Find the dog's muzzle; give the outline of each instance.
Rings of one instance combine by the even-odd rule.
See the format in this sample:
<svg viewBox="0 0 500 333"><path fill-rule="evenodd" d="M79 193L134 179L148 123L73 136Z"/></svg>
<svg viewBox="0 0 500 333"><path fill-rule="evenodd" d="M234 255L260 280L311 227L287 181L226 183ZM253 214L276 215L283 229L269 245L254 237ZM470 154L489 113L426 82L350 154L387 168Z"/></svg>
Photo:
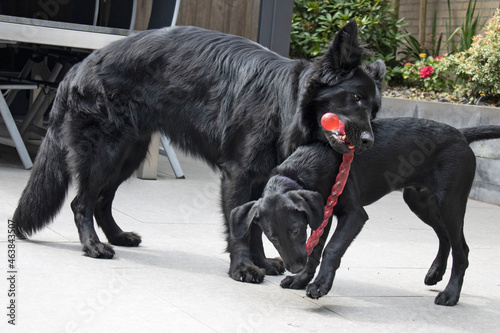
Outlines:
<svg viewBox="0 0 500 333"><path fill-rule="evenodd" d="M304 269L306 264L306 260L301 259L297 259L294 263L290 264L287 264L285 261L285 268L289 271L294 274L296 274L300 272Z"/></svg>
<svg viewBox="0 0 500 333"><path fill-rule="evenodd" d="M356 151L357 153L361 153L369 149L373 146L374 142L374 139L373 134L367 131L365 131L361 133L360 138L360 142L358 146L356 146Z"/></svg>

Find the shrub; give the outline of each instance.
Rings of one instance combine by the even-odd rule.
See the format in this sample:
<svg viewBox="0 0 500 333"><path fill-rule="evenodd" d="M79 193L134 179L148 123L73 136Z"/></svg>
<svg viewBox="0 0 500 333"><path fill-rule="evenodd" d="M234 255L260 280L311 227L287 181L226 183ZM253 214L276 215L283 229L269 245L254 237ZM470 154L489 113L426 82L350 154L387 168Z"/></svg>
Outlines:
<svg viewBox="0 0 500 333"><path fill-rule="evenodd" d="M500 9L497 9L496 13L487 23L485 29L485 33L475 36L472 45L468 50L452 55L448 56L444 62L444 69L456 74L456 93L461 94L468 97L470 101L480 99L484 96L493 97L500 97Z"/></svg>
<svg viewBox="0 0 500 333"><path fill-rule="evenodd" d="M420 59L413 63L407 62L403 68L403 77L409 85L419 87L427 91L445 91L452 87L452 81L444 68L443 64L445 57L441 56L431 57L433 56L428 56L424 53L421 53L419 57Z"/></svg>
<svg viewBox="0 0 500 333"><path fill-rule="evenodd" d="M399 33L398 29L404 25L403 19L395 19L393 11L388 1L360 0L319 0L315 1L301 0L295 0L292 22L290 56L297 58L312 58L321 54L336 33L349 21L355 19L358 25L360 38L373 53L369 60L382 59L388 67L388 74L391 75L391 67L396 65L396 52L399 45L403 43L404 36Z"/></svg>

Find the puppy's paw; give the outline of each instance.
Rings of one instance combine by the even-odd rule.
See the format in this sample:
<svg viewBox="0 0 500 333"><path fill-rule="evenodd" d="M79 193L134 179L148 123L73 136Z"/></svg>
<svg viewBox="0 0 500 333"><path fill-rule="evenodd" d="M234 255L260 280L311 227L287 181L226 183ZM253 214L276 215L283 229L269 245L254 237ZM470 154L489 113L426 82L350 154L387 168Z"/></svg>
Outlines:
<svg viewBox="0 0 500 333"><path fill-rule="evenodd" d="M318 299L328 294L329 289L325 288L323 285L315 283L310 283L306 288L306 295L310 298L314 299Z"/></svg>
<svg viewBox="0 0 500 333"><path fill-rule="evenodd" d="M324 296L328 294L332 287L333 283L334 274L328 274L322 275L320 270L320 275L317 276L314 282L310 283L306 288L306 295L311 298L316 299Z"/></svg>
<svg viewBox="0 0 500 333"><path fill-rule="evenodd" d="M460 294L456 292L452 292L448 291L445 289L444 291L439 293L435 299L435 304L439 305L452 306L456 305L458 302Z"/></svg>
<svg viewBox="0 0 500 333"><path fill-rule="evenodd" d="M83 250L85 254L86 255L93 258L109 259L113 258L115 252L111 246L100 242L89 241L83 246Z"/></svg>
<svg viewBox="0 0 500 333"><path fill-rule="evenodd" d="M446 269L446 265L442 266L438 265L432 265L425 277L424 283L429 286L435 285L440 281L442 280L444 274Z"/></svg>
<svg viewBox="0 0 500 333"><path fill-rule="evenodd" d="M118 235L113 238L114 239L109 239L109 242L114 245L120 246L133 247L138 247L141 242L141 236L134 232L123 232Z"/></svg>
<svg viewBox="0 0 500 333"><path fill-rule="evenodd" d="M256 266L252 265L244 265L242 264L235 268L230 270L230 276L235 280L243 282L252 283L260 283L263 281L265 274L265 270Z"/></svg>
<svg viewBox="0 0 500 333"><path fill-rule="evenodd" d="M298 274L285 277L281 282L280 285L282 288L291 289L304 289L310 281L314 275L310 275L306 273L300 273Z"/></svg>

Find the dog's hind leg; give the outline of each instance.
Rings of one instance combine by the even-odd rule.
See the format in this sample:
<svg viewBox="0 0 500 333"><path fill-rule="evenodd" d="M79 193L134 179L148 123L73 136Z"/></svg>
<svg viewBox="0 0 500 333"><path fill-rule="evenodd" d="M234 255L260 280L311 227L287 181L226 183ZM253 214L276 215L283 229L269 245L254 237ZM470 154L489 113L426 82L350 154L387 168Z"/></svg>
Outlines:
<svg viewBox="0 0 500 333"><path fill-rule="evenodd" d="M450 246L452 251L453 262L450 279L445 289L436 296L435 303L441 305L453 306L458 302L466 270L468 266L468 256L469 250L463 232L464 218L468 195L474 174L474 168L462 167L463 174L454 174L455 179L451 180L444 177L438 177L441 181L437 184L438 188L427 191L417 192L413 190L407 191L405 188L405 200L413 211L419 211L417 215L434 228L440 240L440 247L437 256L426 277L426 283L436 282L443 277ZM468 157L464 155L464 161ZM455 181L460 178L460 182Z"/></svg>
<svg viewBox="0 0 500 333"><path fill-rule="evenodd" d="M308 258L306 265L302 271L295 275L288 276L283 279L280 284L281 287L289 289L304 289L307 285L313 278L316 272L317 266L319 265L322 252L327 240L328 236L331 226L333 217L330 217L329 223L326 226L323 233L319 239L318 244L314 248L311 254Z"/></svg>
<svg viewBox="0 0 500 333"><path fill-rule="evenodd" d="M128 128L122 128L122 132L115 132L111 135L104 135L101 126L89 121L82 120L82 122L77 123L72 133L71 151L69 152L71 164L76 176L78 187L77 195L71 204L76 224L84 251L87 256L97 258L110 258L114 257L114 251L110 245L101 243L95 231L93 217L96 209L99 196L102 190L106 188L113 188L113 182L119 178L123 163L133 140L138 138L128 138L122 133L127 133Z"/></svg>
<svg viewBox="0 0 500 333"><path fill-rule="evenodd" d="M452 256L453 260L450 279L445 289L436 296L435 301L436 304L441 305L453 306L458 302L460 295L466 270L469 264L468 258L469 250L463 232L464 218L468 194L469 191L464 191L464 189L452 188L449 192L441 205L441 215L450 243L452 251ZM459 177L463 184L466 188L467 181L467 177ZM470 184L472 184L472 179L474 174L474 170L471 171Z"/></svg>
<svg viewBox="0 0 500 333"><path fill-rule="evenodd" d="M450 157L442 160L448 161L445 170L435 176L441 181L435 183L438 187L434 193L439 194L435 196L442 222L449 240L452 251L452 266L450 279L445 289L436 296L434 304L451 306L455 305L459 300L466 270L469 264L468 258L469 250L463 233L464 225L464 219L468 198L473 181L475 173L476 158L473 152L468 146L462 146L458 145L449 147Z"/></svg>
<svg viewBox="0 0 500 333"><path fill-rule="evenodd" d="M81 187L77 195L71 204L75 219L75 223L77 227L82 245L82 249L87 256L95 258L111 259L114 255L114 251L111 246L100 242L93 225L93 216L95 204L98 196L99 191L90 187Z"/></svg>
<svg viewBox="0 0 500 333"><path fill-rule="evenodd" d="M97 224L101 227L109 242L114 245L123 246L138 246L141 242L141 237L137 234L133 232L124 232L116 223L112 215L112 203L117 189L123 181L129 178L145 158L147 154L150 138L139 141L131 146L125 159L121 167L121 171L115 179L109 183L109 185L102 189L99 195L96 205L94 213Z"/></svg>
<svg viewBox="0 0 500 333"><path fill-rule="evenodd" d="M445 203L441 212L451 244L453 261L450 279L445 289L436 296L435 301L436 304L441 305L453 306L458 302L463 283L465 272L468 267L469 262L468 259L469 249L464 238L463 229L466 199L464 203Z"/></svg>
<svg viewBox="0 0 500 333"><path fill-rule="evenodd" d="M436 257L428 271L424 281L426 285L434 285L441 281L446 270L449 254L451 248L446 229L441 218L439 208L436 201L435 192L431 193L428 189L417 190L412 188L405 188L403 194L403 198L411 210L425 223L433 228L439 240L439 248Z"/></svg>

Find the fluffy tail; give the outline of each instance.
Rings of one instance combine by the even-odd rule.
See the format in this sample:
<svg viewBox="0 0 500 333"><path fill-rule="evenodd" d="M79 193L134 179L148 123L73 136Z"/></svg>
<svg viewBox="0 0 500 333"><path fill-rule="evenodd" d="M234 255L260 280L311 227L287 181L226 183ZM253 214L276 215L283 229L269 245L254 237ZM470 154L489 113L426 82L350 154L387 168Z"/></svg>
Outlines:
<svg viewBox="0 0 500 333"><path fill-rule="evenodd" d="M492 139L496 139L500 138L500 126L490 125L488 126L483 126L467 128L459 129L463 134L469 143L476 141Z"/></svg>
<svg viewBox="0 0 500 333"><path fill-rule="evenodd" d="M13 219L15 226L15 230L17 237L23 239L46 226L60 210L66 196L70 180L66 159L66 149L63 141L61 137L61 129L62 117L56 108L57 98L51 115L52 117L48 132L41 145L34 164L31 175L19 201L18 206L14 213Z"/></svg>

